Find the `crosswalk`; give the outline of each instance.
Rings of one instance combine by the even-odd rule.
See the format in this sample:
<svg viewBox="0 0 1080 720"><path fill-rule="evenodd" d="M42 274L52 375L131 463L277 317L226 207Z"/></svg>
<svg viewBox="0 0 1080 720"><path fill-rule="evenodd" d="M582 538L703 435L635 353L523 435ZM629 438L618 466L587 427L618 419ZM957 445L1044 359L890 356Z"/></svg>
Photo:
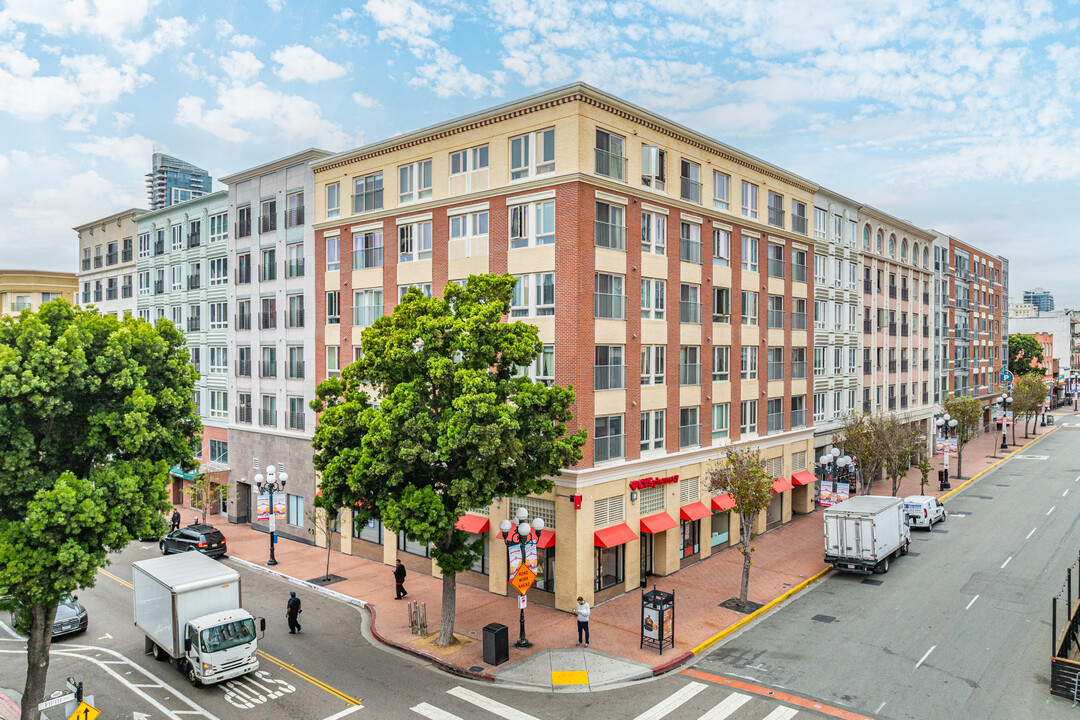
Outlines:
<svg viewBox="0 0 1080 720"><path fill-rule="evenodd" d="M663 720L667 718L697 718L701 720L791 720L799 714L799 709L790 707L771 699L738 692L710 683L689 681L636 716L632 720ZM459 686L448 690L446 694L452 698L433 699L434 703L422 702L412 707L412 712L430 720L459 720L488 717L485 713L476 713L478 709L507 720L541 720L541 718L500 702L467 688ZM799 719L817 716L815 712L803 712ZM631 713L619 714L624 717L630 717ZM440 706L450 705L452 711Z"/></svg>

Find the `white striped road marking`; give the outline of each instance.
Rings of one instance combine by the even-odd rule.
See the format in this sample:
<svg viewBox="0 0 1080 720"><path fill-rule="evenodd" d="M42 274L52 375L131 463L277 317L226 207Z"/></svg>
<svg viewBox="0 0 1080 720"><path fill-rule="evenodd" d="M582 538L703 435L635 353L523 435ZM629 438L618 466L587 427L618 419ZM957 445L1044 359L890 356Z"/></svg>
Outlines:
<svg viewBox="0 0 1080 720"><path fill-rule="evenodd" d="M1052 506L1046 515L1049 516L1056 508L1056 506Z"/></svg>
<svg viewBox="0 0 1080 720"><path fill-rule="evenodd" d="M750 696L739 693L732 693L717 705L700 718L700 720L725 720L743 705L751 700Z"/></svg>
<svg viewBox="0 0 1080 720"><path fill-rule="evenodd" d="M970 608L978 598L979 596L980 595L975 595L968 604L965 608L965 610L970 609Z"/></svg>
<svg viewBox="0 0 1080 720"><path fill-rule="evenodd" d="M361 705L352 705L339 712L324 719L325 720L338 720L364 707Z"/></svg>
<svg viewBox="0 0 1080 720"><path fill-rule="evenodd" d="M1012 556L1011 556L1002 564L1001 569L1003 569L1008 565L1012 558Z"/></svg>
<svg viewBox="0 0 1080 720"><path fill-rule="evenodd" d="M704 683L691 682L643 713L637 716L636 720L660 720L692 698L707 687Z"/></svg>
<svg viewBox="0 0 1080 720"><path fill-rule="evenodd" d="M786 707L778 707L769 714L764 720L789 720L797 714L798 710Z"/></svg>
<svg viewBox="0 0 1080 720"><path fill-rule="evenodd" d="M1067 495L1069 491L1068 489L1065 489L1062 496L1067 496Z"/></svg>
<svg viewBox="0 0 1080 720"><path fill-rule="evenodd" d="M1030 539L1030 537L1034 534L1037 529L1037 527L1036 527L1032 529L1026 537L1025 539Z"/></svg>
<svg viewBox="0 0 1080 720"><path fill-rule="evenodd" d="M533 716L462 687L458 686L451 689L447 693L459 698L508 720L537 720Z"/></svg>
<svg viewBox="0 0 1080 720"><path fill-rule="evenodd" d="M422 703L411 708L412 711L432 720L463 720L458 716L433 706L427 703Z"/></svg>
<svg viewBox="0 0 1080 720"><path fill-rule="evenodd" d="M883 708L887 703L887 701L884 701L877 709L874 714L879 714Z"/></svg>
<svg viewBox="0 0 1080 720"><path fill-rule="evenodd" d="M930 648L918 662L915 666L915 669L918 669L933 651L936 647L936 645Z"/></svg>

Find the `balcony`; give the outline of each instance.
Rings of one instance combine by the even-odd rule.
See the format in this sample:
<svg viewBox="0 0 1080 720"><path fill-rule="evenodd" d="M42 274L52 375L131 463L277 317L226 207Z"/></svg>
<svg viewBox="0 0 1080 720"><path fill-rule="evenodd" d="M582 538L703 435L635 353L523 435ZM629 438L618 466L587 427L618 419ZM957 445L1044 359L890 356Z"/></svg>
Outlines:
<svg viewBox="0 0 1080 720"><path fill-rule="evenodd" d="M863 361L863 375L867 375L871 374L871 363L868 361Z"/></svg>
<svg viewBox="0 0 1080 720"><path fill-rule="evenodd" d="M784 310L773 310L771 309L767 311L767 316L768 328L775 329L784 329Z"/></svg>
<svg viewBox="0 0 1080 720"><path fill-rule="evenodd" d="M782 208L772 207L768 207L768 224L783 228L785 221L785 212Z"/></svg>
<svg viewBox="0 0 1080 720"><path fill-rule="evenodd" d="M929 394L925 392L922 395L922 404L925 405L929 404Z"/></svg>
<svg viewBox="0 0 1080 720"><path fill-rule="evenodd" d="M792 268L793 282L799 282L806 283L808 274L807 265L793 264Z"/></svg>
<svg viewBox="0 0 1080 720"><path fill-rule="evenodd" d="M109 266L117 264L119 259L119 254L115 251L106 254L106 265L110 265Z"/></svg>
<svg viewBox="0 0 1080 720"><path fill-rule="evenodd" d="M791 425L792 429L804 427L806 423L806 416L805 409L791 410Z"/></svg>
<svg viewBox="0 0 1080 720"><path fill-rule="evenodd" d="M595 228L594 242L597 247L602 247L626 251L626 242L627 230L625 226L615 224L597 220L594 222Z"/></svg>
<svg viewBox="0 0 1080 720"><path fill-rule="evenodd" d="M905 302L909 300L909 290L906 288L902 288L901 291L901 301L905 301Z"/></svg>
<svg viewBox="0 0 1080 720"><path fill-rule="evenodd" d="M276 316L276 312L259 312L259 329L274 329L277 327Z"/></svg>
<svg viewBox="0 0 1080 720"><path fill-rule="evenodd" d="M153 253L155 256L165 254L165 244L163 239L161 240L155 240L153 248Z"/></svg>
<svg viewBox="0 0 1080 720"><path fill-rule="evenodd" d="M792 329L805 331L807 328L808 318L807 313L803 312L792 312Z"/></svg>
<svg viewBox="0 0 1080 720"><path fill-rule="evenodd" d="M238 377L251 377L251 359L247 360L239 360L234 363L237 378Z"/></svg>
<svg viewBox="0 0 1080 720"><path fill-rule="evenodd" d="M304 360L290 361L287 366L287 377L290 379L302 379L305 377Z"/></svg>
<svg viewBox="0 0 1080 720"><path fill-rule="evenodd" d="M260 281L271 281L276 279L276 263L272 262L268 262L260 265L260 271L259 275Z"/></svg>
<svg viewBox="0 0 1080 720"><path fill-rule="evenodd" d="M304 206L288 209L285 215L285 223L287 228L302 226L305 224L305 219Z"/></svg>
<svg viewBox="0 0 1080 720"><path fill-rule="evenodd" d="M383 247L374 247L372 248L353 250L353 270L364 269L379 268L383 266Z"/></svg>
<svg viewBox="0 0 1080 720"><path fill-rule="evenodd" d="M924 360L922 363L922 370L925 372L929 371L929 360Z"/></svg>
<svg viewBox="0 0 1080 720"><path fill-rule="evenodd" d="M133 252L131 248L126 248L122 251L121 262L125 263L132 261L133 257Z"/></svg>
<svg viewBox="0 0 1080 720"><path fill-rule="evenodd" d="M893 285L894 286L889 286L888 291L888 297L892 299L897 299L897 287Z"/></svg>
<svg viewBox="0 0 1080 720"><path fill-rule="evenodd" d="M119 290L116 286L106 288L106 300L118 300Z"/></svg>
<svg viewBox="0 0 1080 720"><path fill-rule="evenodd" d="M701 367L700 363L679 364L679 384L682 386L696 386L701 384Z"/></svg>
<svg viewBox="0 0 1080 720"><path fill-rule="evenodd" d="M896 408L896 401L895 397L893 397L888 399L888 409L891 410L895 410Z"/></svg>
<svg viewBox="0 0 1080 720"><path fill-rule="evenodd" d="M594 368L594 391L617 390L625 390L626 365L596 365Z"/></svg>
<svg viewBox="0 0 1080 720"><path fill-rule="evenodd" d="M891 321L888 325L888 332L890 336L897 336L897 323Z"/></svg>
<svg viewBox="0 0 1080 720"><path fill-rule="evenodd" d="M354 306L352 309L352 323L353 327L367 327L373 325L376 319L383 315L383 307L381 304L374 306Z"/></svg>
<svg viewBox="0 0 1080 720"><path fill-rule="evenodd" d="M383 190L381 189L370 190L353 196L353 215L376 210L383 208Z"/></svg>
<svg viewBox="0 0 1080 720"><path fill-rule="evenodd" d="M292 430L303 431L305 428L305 415L301 412L290 412L292 411L286 413L286 417L287 429Z"/></svg>
<svg viewBox="0 0 1080 720"><path fill-rule="evenodd" d="M93 259L94 261L94 269L103 267L103 255L95 255Z"/></svg>
<svg viewBox="0 0 1080 720"><path fill-rule="evenodd" d="M277 378L277 368L276 361L262 361L259 363L260 375L261 378Z"/></svg>
<svg viewBox="0 0 1080 720"><path fill-rule="evenodd" d="M133 288L131 284L127 284L122 286L121 291L121 297L124 299L131 298L133 294Z"/></svg>
<svg viewBox="0 0 1080 720"><path fill-rule="evenodd" d="M807 379L807 361L795 361L791 363L792 380Z"/></svg>
<svg viewBox="0 0 1080 720"><path fill-rule="evenodd" d="M286 319L286 328L304 328L304 309L292 309L287 312Z"/></svg>
<svg viewBox="0 0 1080 720"><path fill-rule="evenodd" d="M680 239L680 260L686 262L701 264L701 250L702 246L701 242L684 237Z"/></svg>
<svg viewBox="0 0 1080 720"><path fill-rule="evenodd" d="M304 276L304 269L305 267L303 258L296 258L298 259L289 260L286 265L286 277L291 278Z"/></svg>
<svg viewBox="0 0 1080 720"><path fill-rule="evenodd" d="M903 396L902 395L900 404L902 409L906 409L908 405L908 400L907 396Z"/></svg>
<svg viewBox="0 0 1080 720"><path fill-rule="evenodd" d="M236 273L236 284L249 284L251 281L251 265L244 265L237 268Z"/></svg>
<svg viewBox="0 0 1080 720"><path fill-rule="evenodd" d="M594 295L594 316L598 319L625 319L626 295L618 294L596 292Z"/></svg>
<svg viewBox="0 0 1080 720"><path fill-rule="evenodd" d="M869 401L864 401L862 407L864 413L869 413L871 410L871 402Z"/></svg>
<svg viewBox="0 0 1080 720"><path fill-rule="evenodd" d="M615 459L620 459L624 457L624 445L625 435L610 435L602 437L594 437L594 462L602 462Z"/></svg>
<svg viewBox="0 0 1080 720"><path fill-rule="evenodd" d="M276 231L277 226L275 214L265 214L260 216L259 221L259 225L260 233L267 233Z"/></svg>
<svg viewBox="0 0 1080 720"><path fill-rule="evenodd" d="M154 283L154 294L164 294L165 284L164 280L156 280Z"/></svg>
<svg viewBox="0 0 1080 720"><path fill-rule="evenodd" d="M923 304L928 305L930 304L930 296L928 292L927 292L923 294Z"/></svg>
<svg viewBox="0 0 1080 720"><path fill-rule="evenodd" d="M189 233L187 240L187 246L189 249L199 247L201 244L201 232L195 232L193 233Z"/></svg>
<svg viewBox="0 0 1080 720"><path fill-rule="evenodd" d="M925 325L922 329L922 336L925 338L929 338L929 327Z"/></svg>
<svg viewBox="0 0 1080 720"><path fill-rule="evenodd" d="M695 424L679 427L679 447L682 448L692 447L700 445L700 424Z"/></svg>
<svg viewBox="0 0 1080 720"><path fill-rule="evenodd" d="M608 151L598 148L594 148L596 161L596 174L625 182L627 175L627 158L619 154L612 153Z"/></svg>
<svg viewBox="0 0 1080 720"><path fill-rule="evenodd" d="M681 182L680 191L680 198L696 204L701 204L701 197L702 183L683 176L679 178Z"/></svg>
<svg viewBox="0 0 1080 720"><path fill-rule="evenodd" d="M187 285L189 290L195 290L200 289L201 285L201 278L199 274L188 275L188 281Z"/></svg>
<svg viewBox="0 0 1080 720"><path fill-rule="evenodd" d="M276 411L274 410L264 408L260 412L260 425L267 427L276 427Z"/></svg>
<svg viewBox="0 0 1080 720"><path fill-rule="evenodd" d="M234 317L234 321L235 325L238 330L251 330L251 316L250 311L246 313L237 313Z"/></svg>
<svg viewBox="0 0 1080 720"><path fill-rule="evenodd" d="M909 371L909 361L907 360L901 360L901 372L905 372L905 373Z"/></svg>
<svg viewBox="0 0 1080 720"><path fill-rule="evenodd" d="M792 215L792 231L798 233L805 235L807 234L807 219L805 216L797 215Z"/></svg>
<svg viewBox="0 0 1080 720"><path fill-rule="evenodd" d="M784 261L779 259L769 258L768 261L768 276L770 277L783 279L785 275Z"/></svg>
<svg viewBox="0 0 1080 720"><path fill-rule="evenodd" d="M901 336L906 338L909 334L909 325L905 324L901 324Z"/></svg>
<svg viewBox="0 0 1080 720"><path fill-rule="evenodd" d="M250 214L248 214L239 220L236 225L236 234L237 238L249 237L251 234L251 225Z"/></svg>
<svg viewBox="0 0 1080 720"><path fill-rule="evenodd" d="M187 320L187 332L199 332L201 329L201 318L197 316L195 317L189 317Z"/></svg>
<svg viewBox="0 0 1080 720"><path fill-rule="evenodd" d="M865 319L863 321L863 334L871 334L873 331L873 324L871 320Z"/></svg>
<svg viewBox="0 0 1080 720"><path fill-rule="evenodd" d="M243 424L251 424L252 420L252 410L250 406L238 406L236 409L236 422Z"/></svg>
<svg viewBox="0 0 1080 720"><path fill-rule="evenodd" d="M782 412L778 413L767 414L767 431L771 433L774 432L782 432L784 429L784 416Z"/></svg>
<svg viewBox="0 0 1080 720"><path fill-rule="evenodd" d="M872 294L872 281L863 279L863 294Z"/></svg>
<svg viewBox="0 0 1080 720"><path fill-rule="evenodd" d="M768 381L782 381L784 378L784 363L779 363L769 362L767 368L767 377Z"/></svg>
<svg viewBox="0 0 1080 720"><path fill-rule="evenodd" d="M892 374L897 372L897 360L889 360L888 363L888 372Z"/></svg>
<svg viewBox="0 0 1080 720"><path fill-rule="evenodd" d="M83 258L81 261L81 271L88 271L91 267L91 262L90 258Z"/></svg>
<svg viewBox="0 0 1080 720"><path fill-rule="evenodd" d="M701 303L688 301L680 301L680 323L700 324L701 312Z"/></svg>

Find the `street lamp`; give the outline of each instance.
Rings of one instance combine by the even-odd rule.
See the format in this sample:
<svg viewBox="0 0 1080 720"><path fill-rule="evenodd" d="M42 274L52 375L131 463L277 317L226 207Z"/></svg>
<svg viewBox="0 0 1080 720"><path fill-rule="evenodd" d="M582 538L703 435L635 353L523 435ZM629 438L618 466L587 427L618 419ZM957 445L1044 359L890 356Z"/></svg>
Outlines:
<svg viewBox="0 0 1080 720"><path fill-rule="evenodd" d="M1001 406L1002 412L1001 418L1002 424L1002 440L1000 449L1004 450L1008 450L1007 437L1007 417L1008 409L1014 399L1010 396L1003 396L996 400L997 404Z"/></svg>
<svg viewBox="0 0 1080 720"><path fill-rule="evenodd" d="M1080 403L1080 385L1078 385L1078 381L1080 381L1080 374L1074 372L1072 375L1072 388L1074 396L1074 412L1078 410L1078 403Z"/></svg>
<svg viewBox="0 0 1080 720"><path fill-rule="evenodd" d="M525 508L519 508L516 513L517 523L516 528L509 518L500 522L500 531L509 551L515 545L520 545L521 563L526 563L527 555L527 550L526 546L529 541L531 531L535 530L535 541L539 542L545 524L543 519L539 517L533 519L531 525L528 520L529 514ZM527 640L525 632L525 624L524 605L519 610L520 633L518 641L513 644L516 648L523 649L532 647L532 643Z"/></svg>
<svg viewBox="0 0 1080 720"><path fill-rule="evenodd" d="M943 490L951 487L949 480L949 457L950 457L948 440L950 436L950 432L956 428L958 422L947 413L937 419L936 424L941 431L942 437L945 440L944 445L943 475L939 488Z"/></svg>
<svg viewBox="0 0 1080 720"><path fill-rule="evenodd" d="M279 475L276 471L276 466L272 463L268 463L265 479L262 473L257 473L254 478L259 493L269 493L269 510L270 556L267 565L273 566L278 564L275 557L275 543L276 517L274 503L274 493L284 490L289 475L283 470Z"/></svg>

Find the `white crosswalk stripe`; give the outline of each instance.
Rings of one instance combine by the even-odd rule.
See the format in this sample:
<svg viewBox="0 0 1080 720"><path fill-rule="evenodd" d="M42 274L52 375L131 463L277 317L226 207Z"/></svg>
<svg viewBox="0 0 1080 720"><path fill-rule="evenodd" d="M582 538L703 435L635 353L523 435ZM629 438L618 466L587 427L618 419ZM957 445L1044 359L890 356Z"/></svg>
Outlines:
<svg viewBox="0 0 1080 720"><path fill-rule="evenodd" d="M692 698L707 687L704 683L691 682L674 693L650 709L638 716L635 720L660 720Z"/></svg>
<svg viewBox="0 0 1080 720"><path fill-rule="evenodd" d="M763 720L789 720L796 715L798 711L796 709L784 707L778 707Z"/></svg>
<svg viewBox="0 0 1080 720"><path fill-rule="evenodd" d="M412 711L432 720L463 720L460 717L449 712L442 710L427 703L422 703L411 708Z"/></svg>
<svg viewBox="0 0 1080 720"><path fill-rule="evenodd" d="M740 693L733 693L722 701L700 718L700 720L725 720L738 710L738 709L751 700L750 696Z"/></svg>
<svg viewBox="0 0 1080 720"><path fill-rule="evenodd" d="M508 720L537 720L535 717L509 706L459 686L447 691L447 693Z"/></svg>

